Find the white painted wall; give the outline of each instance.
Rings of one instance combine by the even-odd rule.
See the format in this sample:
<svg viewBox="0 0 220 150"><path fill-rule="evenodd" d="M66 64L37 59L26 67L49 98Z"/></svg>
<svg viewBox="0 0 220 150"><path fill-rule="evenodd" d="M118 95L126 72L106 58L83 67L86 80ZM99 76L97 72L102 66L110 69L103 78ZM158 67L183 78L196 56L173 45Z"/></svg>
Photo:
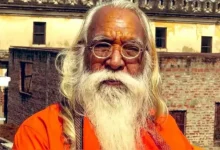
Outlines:
<svg viewBox="0 0 220 150"><path fill-rule="evenodd" d="M158 49L158 51L177 52L201 52L201 37L204 36L212 36L212 52L215 53L219 53L220 51L220 25L210 24L205 24L185 23L174 23L168 22L170 23L164 22L153 22L151 23L152 27L152 31L154 36L155 36L155 27L166 27L167 29L167 45L166 49Z"/></svg>
<svg viewBox="0 0 220 150"><path fill-rule="evenodd" d="M73 39L77 36L78 32L83 21L82 19L62 18L48 17L44 17L22 16L5 16L1 15L0 18L0 50L8 50L10 46L38 46L32 44L33 42L33 22L46 22L46 44L42 46L51 47L68 47L73 43L71 43Z"/></svg>

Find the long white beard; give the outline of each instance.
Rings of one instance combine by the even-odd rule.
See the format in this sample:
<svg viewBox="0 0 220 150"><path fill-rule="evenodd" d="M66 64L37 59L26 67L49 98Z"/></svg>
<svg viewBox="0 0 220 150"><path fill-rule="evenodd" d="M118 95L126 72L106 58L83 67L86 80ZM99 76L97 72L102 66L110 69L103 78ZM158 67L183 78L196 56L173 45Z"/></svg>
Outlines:
<svg viewBox="0 0 220 150"><path fill-rule="evenodd" d="M79 103L83 106L86 115L92 123L94 127L96 135L99 140L102 150L136 150L137 143L141 143L141 139L139 134L140 130L146 122L147 117L150 105L148 88L147 73L143 73L140 77L132 77L126 73L120 72L113 73L105 70L93 73L84 73L81 78L77 89ZM119 87L110 86L105 84L99 84L105 81L110 79L120 81L123 85Z"/></svg>

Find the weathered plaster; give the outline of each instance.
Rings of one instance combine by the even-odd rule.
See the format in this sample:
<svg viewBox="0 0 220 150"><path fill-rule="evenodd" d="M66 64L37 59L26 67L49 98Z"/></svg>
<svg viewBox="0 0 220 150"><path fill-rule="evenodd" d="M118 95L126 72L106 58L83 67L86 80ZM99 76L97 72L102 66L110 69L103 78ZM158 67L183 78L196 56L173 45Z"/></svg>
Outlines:
<svg viewBox="0 0 220 150"><path fill-rule="evenodd" d="M0 39L1 43L0 45L0 49L8 50L10 46L31 46L52 47L69 47L71 44L74 38L76 38L79 32L83 20L81 19L63 18L45 17L21 16L6 16L2 15L1 17L0 15ZM44 45L34 45L32 44L33 36L33 22L46 22L46 44Z"/></svg>

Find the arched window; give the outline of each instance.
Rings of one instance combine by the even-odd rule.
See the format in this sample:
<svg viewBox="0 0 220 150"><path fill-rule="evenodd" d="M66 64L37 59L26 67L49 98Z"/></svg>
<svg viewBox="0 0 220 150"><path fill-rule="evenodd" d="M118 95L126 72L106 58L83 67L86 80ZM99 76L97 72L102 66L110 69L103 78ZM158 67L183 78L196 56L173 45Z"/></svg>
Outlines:
<svg viewBox="0 0 220 150"><path fill-rule="evenodd" d="M146 3L149 4L149 1L151 0L146 0Z"/></svg>
<svg viewBox="0 0 220 150"><path fill-rule="evenodd" d="M210 2L207 2L206 4L206 8L208 8L209 10L210 6Z"/></svg>
<svg viewBox="0 0 220 150"><path fill-rule="evenodd" d="M162 0L160 0L160 5L164 5L164 1Z"/></svg>
<svg viewBox="0 0 220 150"><path fill-rule="evenodd" d="M185 0L183 2L183 6L186 7L187 3L187 1Z"/></svg>
<svg viewBox="0 0 220 150"><path fill-rule="evenodd" d="M174 6L175 6L176 2L175 0L171 0L171 5Z"/></svg>
<svg viewBox="0 0 220 150"><path fill-rule="evenodd" d="M198 6L198 1L196 1L195 4L195 8L199 7Z"/></svg>

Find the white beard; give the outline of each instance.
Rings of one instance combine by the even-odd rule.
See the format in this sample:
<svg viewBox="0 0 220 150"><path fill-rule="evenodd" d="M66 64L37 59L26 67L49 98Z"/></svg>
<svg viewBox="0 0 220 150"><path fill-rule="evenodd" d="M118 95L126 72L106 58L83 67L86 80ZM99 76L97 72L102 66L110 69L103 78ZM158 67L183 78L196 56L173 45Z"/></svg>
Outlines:
<svg viewBox="0 0 220 150"><path fill-rule="evenodd" d="M149 91L147 77L147 72L143 73L140 77L132 77L128 74L121 72L117 72L115 73L104 70L99 72L91 73L87 72L83 74L78 85L77 89L78 99L79 103L83 106L85 113L86 117L88 117L93 125L97 137L103 150L136 150L137 143L141 143L140 130L146 123L146 120L151 104L149 96ZM99 84L105 81L110 79L120 81L123 86L117 87L104 84Z"/></svg>

